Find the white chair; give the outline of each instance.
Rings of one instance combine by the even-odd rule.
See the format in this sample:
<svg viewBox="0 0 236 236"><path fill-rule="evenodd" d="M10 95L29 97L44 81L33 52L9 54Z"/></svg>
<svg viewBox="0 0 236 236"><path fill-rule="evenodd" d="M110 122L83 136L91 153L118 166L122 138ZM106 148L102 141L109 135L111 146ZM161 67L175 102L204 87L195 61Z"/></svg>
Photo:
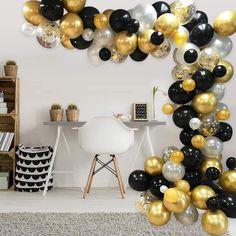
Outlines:
<svg viewBox="0 0 236 236"><path fill-rule="evenodd" d="M85 198L86 194L90 192L93 176L104 168L105 168L117 177L121 195L122 198L124 198L125 188L122 180L118 163L116 157L117 154L121 154L127 152L131 147L134 143L134 129L128 128L127 126L117 119L112 117L97 117L92 119L79 129L79 143L82 149L89 153L94 154L95 156L92 163L86 186L84 192L83 198ZM107 162L105 163L99 159L99 155L108 154L112 158ZM97 162L102 166L95 170ZM109 166L112 161L114 164L114 169Z"/></svg>

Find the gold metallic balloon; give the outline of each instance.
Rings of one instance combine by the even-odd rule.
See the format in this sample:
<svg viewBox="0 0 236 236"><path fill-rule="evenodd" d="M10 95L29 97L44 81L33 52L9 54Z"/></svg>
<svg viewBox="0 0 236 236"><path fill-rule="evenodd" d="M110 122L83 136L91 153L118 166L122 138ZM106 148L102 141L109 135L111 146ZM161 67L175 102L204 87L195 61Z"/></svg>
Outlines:
<svg viewBox="0 0 236 236"><path fill-rule="evenodd" d="M196 187L195 187L192 192L191 196L192 202L197 208L203 209L207 209L206 201L211 197L215 197L216 195L216 194L213 189L205 185L200 185Z"/></svg>
<svg viewBox="0 0 236 236"><path fill-rule="evenodd" d="M214 111L216 107L217 103L217 100L215 95L211 92L203 92L196 95L193 100L193 106L195 110L199 113L204 114L208 114Z"/></svg>
<svg viewBox="0 0 236 236"><path fill-rule="evenodd" d="M224 11L218 15L215 19L214 24L214 28L215 32L221 36L225 36L223 37L229 36L235 33L236 31L236 11L230 10L226 10L228 11Z"/></svg>
<svg viewBox="0 0 236 236"><path fill-rule="evenodd" d="M179 21L176 17L176 16L170 13L166 13L162 15L157 19L155 26L155 30L163 33L165 37L170 37L178 30L179 26Z"/></svg>
<svg viewBox="0 0 236 236"><path fill-rule="evenodd" d="M224 235L227 231L228 227L228 219L224 212L221 210L214 211L208 210L203 214L202 219L202 225L204 230L209 234L215 236L220 236Z"/></svg>
<svg viewBox="0 0 236 236"><path fill-rule="evenodd" d="M152 156L148 158L145 160L144 169L145 167L145 172L152 176L155 175L160 174L162 172L162 168L164 164L164 160L161 158L154 156Z"/></svg>
<svg viewBox="0 0 236 236"><path fill-rule="evenodd" d="M63 16L60 22L60 28L63 34L67 35L70 39L73 39L78 37L82 34L83 30L83 22L79 16L77 14L73 13L67 13L67 14Z"/></svg>
<svg viewBox="0 0 236 236"><path fill-rule="evenodd" d="M63 4L65 9L69 12L73 13L77 13L81 11L85 6L86 2L86 0L63 0Z"/></svg>
<svg viewBox="0 0 236 236"><path fill-rule="evenodd" d="M162 108L162 110L164 114L168 115L172 114L175 110L175 106L173 104L167 103L168 104L164 104Z"/></svg>
<svg viewBox="0 0 236 236"><path fill-rule="evenodd" d="M196 148L200 149L204 147L205 147L206 143L205 137L201 135L196 135L192 137L191 142L192 146Z"/></svg>
<svg viewBox="0 0 236 236"><path fill-rule="evenodd" d="M184 192L189 193L190 189L190 184L185 180L180 180L175 183L176 188Z"/></svg>
<svg viewBox="0 0 236 236"><path fill-rule="evenodd" d="M114 42L114 46L118 53L122 54L123 55L127 55L132 53L136 50L137 46L137 38L136 34L133 34L131 35L126 32L121 32L117 34L116 34Z"/></svg>
<svg viewBox="0 0 236 236"><path fill-rule="evenodd" d="M110 26L109 21L111 15L113 11L112 9L108 9L104 11L103 14L106 15L106 16L108 20L108 26Z"/></svg>
<svg viewBox="0 0 236 236"><path fill-rule="evenodd" d="M219 180L219 184L224 190L233 194L236 194L236 170L229 170L225 172L221 175L221 176Z"/></svg>
<svg viewBox="0 0 236 236"><path fill-rule="evenodd" d="M206 170L211 167L213 167L217 168L220 172L221 173L222 173L223 167L220 160L213 158L208 158L204 160L201 165L200 170L203 175L205 175Z"/></svg>
<svg viewBox="0 0 236 236"><path fill-rule="evenodd" d="M175 151L174 151L171 153L170 160L175 163L181 163L184 159L184 155L182 151L177 150Z"/></svg>
<svg viewBox="0 0 236 236"><path fill-rule="evenodd" d="M37 26L47 20L41 15L40 10L40 2L36 1L29 1L25 3L23 9L23 13L25 20L32 24Z"/></svg>
<svg viewBox="0 0 236 236"><path fill-rule="evenodd" d="M178 80L182 80L186 79L191 78L194 73L199 69L199 66L198 65L188 66L177 64L179 65L176 65L172 71L172 75L174 79L178 81Z"/></svg>
<svg viewBox="0 0 236 236"><path fill-rule="evenodd" d="M69 37L65 35L64 34L61 38L61 43L63 46L64 47L68 49L74 49L74 46L72 45Z"/></svg>
<svg viewBox="0 0 236 236"><path fill-rule="evenodd" d="M227 82L233 77L234 73L234 69L233 65L229 62L225 60L220 60L218 64L218 65L222 65L225 66L226 70L227 68L227 72L225 76L220 78L216 78L216 82L220 82L223 83Z"/></svg>
<svg viewBox="0 0 236 236"><path fill-rule="evenodd" d="M150 29L146 29L148 30L145 30L139 34L138 39L138 46L141 51L147 54L150 53L151 53L157 50L157 46L153 44L152 44L151 40L151 36L155 31Z"/></svg>
<svg viewBox="0 0 236 236"><path fill-rule="evenodd" d="M171 214L166 208L161 200L159 200L154 202L153 202L148 209L146 215L147 213L147 217L150 223L156 226L161 226L167 224L170 219L171 215Z"/></svg>
<svg viewBox="0 0 236 236"><path fill-rule="evenodd" d="M219 156L210 157L203 155L203 159L206 159L211 158L216 159L220 161L222 161L223 157L221 153Z"/></svg>
<svg viewBox="0 0 236 236"><path fill-rule="evenodd" d="M184 79L182 83L183 90L188 91L186 92L190 92L194 90L196 86L196 84L194 80L190 78L186 78L188 79Z"/></svg>
<svg viewBox="0 0 236 236"><path fill-rule="evenodd" d="M178 46L181 46L187 43L188 39L188 34L186 32L182 31L176 31L173 35L173 39L174 43Z"/></svg>
<svg viewBox="0 0 236 236"><path fill-rule="evenodd" d="M227 120L230 118L230 114L229 110L225 109L221 109L223 110L218 111L215 116L216 116L217 119L220 120L226 121Z"/></svg>
<svg viewBox="0 0 236 236"><path fill-rule="evenodd" d="M95 15L94 20L94 25L97 26L95 27L99 29L103 29L107 27L108 27L108 19L105 14L98 13L100 14Z"/></svg>
<svg viewBox="0 0 236 236"><path fill-rule="evenodd" d="M190 203L190 198L188 194L188 193L182 191L176 188L170 188L164 192L164 204L167 209L172 212L177 213L181 213L185 211L188 207Z"/></svg>

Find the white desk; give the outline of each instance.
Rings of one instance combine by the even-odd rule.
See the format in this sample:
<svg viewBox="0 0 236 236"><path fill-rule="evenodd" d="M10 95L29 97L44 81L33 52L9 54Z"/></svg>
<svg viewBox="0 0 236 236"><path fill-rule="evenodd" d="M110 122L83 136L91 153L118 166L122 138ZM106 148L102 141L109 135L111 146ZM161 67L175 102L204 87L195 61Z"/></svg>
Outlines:
<svg viewBox="0 0 236 236"><path fill-rule="evenodd" d="M53 126L57 127L57 133L54 146L54 149L47 177L45 187L43 192L43 196L45 196L47 191L49 180L52 173L69 173L71 172L59 171L53 171L53 168L58 147L60 138L62 136L65 142L67 150L70 154L70 150L65 134L64 136L63 128L66 127L71 127L71 128L84 126L83 125L87 122L66 122L68 121L54 122L48 121L43 123L45 124L43 125ZM166 122L152 121L145 122L141 121L131 121L129 122L124 122L125 125L132 128L138 128L141 132L142 130L142 135L139 142L138 148L135 155L130 171L131 172L133 171L141 148L145 137L146 136L148 143L151 155L155 156L153 145L151 140L150 131L150 127L155 126L167 125L166 124ZM128 184L128 179L126 182L125 188L126 188ZM81 188L83 192L83 189L82 185L81 183Z"/></svg>

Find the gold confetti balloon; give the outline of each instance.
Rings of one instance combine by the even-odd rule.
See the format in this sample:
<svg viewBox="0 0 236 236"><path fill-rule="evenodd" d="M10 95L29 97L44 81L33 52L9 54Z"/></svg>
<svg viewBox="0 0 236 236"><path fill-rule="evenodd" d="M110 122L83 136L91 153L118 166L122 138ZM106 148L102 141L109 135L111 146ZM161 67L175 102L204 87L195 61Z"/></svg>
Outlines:
<svg viewBox="0 0 236 236"><path fill-rule="evenodd" d="M181 25L187 24L189 22L193 19L196 13L196 6L195 6L193 1L191 0L177 0L170 5L171 13L175 15L179 21Z"/></svg>
<svg viewBox="0 0 236 236"><path fill-rule="evenodd" d="M167 209L161 200L160 200L153 202L148 209L146 214L149 222L154 225L157 226L162 226L168 223L169 219L170 221L171 214Z"/></svg>
<svg viewBox="0 0 236 236"><path fill-rule="evenodd" d="M60 42L60 32L58 24L55 22L47 21L43 23L41 23L38 27L37 35L36 37L40 45L46 48L53 48L57 46Z"/></svg>
<svg viewBox="0 0 236 236"><path fill-rule="evenodd" d="M221 210L214 211L208 210L203 214L202 219L202 225L204 230L210 235L216 236L220 236L224 235L227 231L228 227L228 219L224 212Z"/></svg>
<svg viewBox="0 0 236 236"><path fill-rule="evenodd" d="M220 123L216 118L214 115L215 114L210 114L212 115L207 115L202 117L201 120L201 125L199 129L199 131L202 135L207 136L212 136L214 135L219 131L220 127Z"/></svg>
<svg viewBox="0 0 236 236"><path fill-rule="evenodd" d="M232 10L226 10L228 11L224 11L218 15L215 19L214 24L214 29L217 34L224 37L229 36L235 33L236 31L236 11Z"/></svg>
<svg viewBox="0 0 236 236"><path fill-rule="evenodd" d="M172 76L176 81L181 80L187 79L192 77L193 74L197 71L199 67L195 65L189 66L187 66L179 64L175 66L172 71Z"/></svg>
<svg viewBox="0 0 236 236"><path fill-rule="evenodd" d="M23 9L23 13L25 20L32 24L37 26L42 23L46 21L46 19L41 15L40 10L40 2L36 1L27 1L24 5Z"/></svg>
<svg viewBox="0 0 236 236"><path fill-rule="evenodd" d="M143 213L146 213L147 210L154 201L158 200L156 196L155 196L149 191L148 191L141 193L141 195L139 197L137 203L136 201L136 206L139 211Z"/></svg>
<svg viewBox="0 0 236 236"><path fill-rule="evenodd" d="M113 47L111 50L111 62L116 63L124 63L122 62L126 61L127 57L127 55L123 55L121 54Z"/></svg>
<svg viewBox="0 0 236 236"><path fill-rule="evenodd" d="M158 45L155 51L150 54L155 58L164 58L168 56L171 50L171 45L169 40L167 39L165 39L163 43L160 45Z"/></svg>

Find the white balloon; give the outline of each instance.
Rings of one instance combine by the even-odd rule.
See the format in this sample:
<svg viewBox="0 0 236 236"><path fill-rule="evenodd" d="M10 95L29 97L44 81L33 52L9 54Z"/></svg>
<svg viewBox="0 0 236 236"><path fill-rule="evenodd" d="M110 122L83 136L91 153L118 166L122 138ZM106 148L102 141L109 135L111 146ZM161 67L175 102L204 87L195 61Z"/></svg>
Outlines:
<svg viewBox="0 0 236 236"><path fill-rule="evenodd" d="M37 26L35 26L29 23L24 23L21 28L22 32L26 35L31 37L35 35L36 35L37 31Z"/></svg>
<svg viewBox="0 0 236 236"><path fill-rule="evenodd" d="M210 136L206 138L206 143L205 147L201 149L203 155L208 157L211 158L211 157L213 158L220 155L222 153L223 149L223 145L222 141L218 138L213 136Z"/></svg>
<svg viewBox="0 0 236 236"><path fill-rule="evenodd" d="M102 30L97 29L95 32L94 37L94 42L98 45L102 47L111 47L113 45L114 41L114 32L113 30L109 28L104 28L106 29L100 29Z"/></svg>
<svg viewBox="0 0 236 236"><path fill-rule="evenodd" d="M163 176L169 181L171 182L175 182L180 180L184 177L185 173L185 167L180 163L175 163L171 161L167 161L163 166L162 171Z"/></svg>
<svg viewBox="0 0 236 236"><path fill-rule="evenodd" d="M220 100L224 97L225 89L225 85L222 83L215 83L209 90L209 91L214 93L218 101Z"/></svg>
<svg viewBox="0 0 236 236"><path fill-rule="evenodd" d="M92 29L88 28L84 29L84 30L82 34L83 39L87 41L89 41L93 40L94 36L94 31Z"/></svg>
<svg viewBox="0 0 236 236"><path fill-rule="evenodd" d="M228 55L229 55L232 50L233 46L233 44L232 40L228 37L223 37L215 33L213 38L209 45L207 46L210 47L215 48L220 54L221 57L224 58Z"/></svg>
<svg viewBox="0 0 236 236"><path fill-rule="evenodd" d="M201 120L198 118L192 118L189 123L190 128L193 128L191 129L196 130L200 128L201 124Z"/></svg>
<svg viewBox="0 0 236 236"><path fill-rule="evenodd" d="M193 63L190 63L186 62L184 56L185 58L185 53L189 50L195 50L199 56L200 52L200 49L195 45L191 43L186 43L184 46L177 49L175 55L174 53L174 58L177 62L177 63L188 66L191 65L195 64L198 59L198 56L196 59Z"/></svg>
<svg viewBox="0 0 236 236"><path fill-rule="evenodd" d="M152 5L148 4L138 4L131 12L131 17L134 19L138 20L140 25L140 30L141 32L147 29L153 29L155 25L155 23L157 19L157 13L155 9Z"/></svg>
<svg viewBox="0 0 236 236"><path fill-rule="evenodd" d="M100 64L102 61L99 56L99 52L101 49L102 48L98 45L94 43L88 48L87 53L89 61L93 64Z"/></svg>

